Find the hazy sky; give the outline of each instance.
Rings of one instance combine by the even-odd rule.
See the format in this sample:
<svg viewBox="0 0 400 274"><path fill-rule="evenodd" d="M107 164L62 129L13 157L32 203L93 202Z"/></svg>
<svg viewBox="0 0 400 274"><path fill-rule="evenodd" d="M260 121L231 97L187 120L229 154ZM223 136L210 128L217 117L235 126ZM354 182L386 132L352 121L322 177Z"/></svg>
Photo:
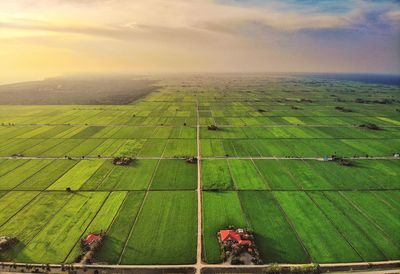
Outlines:
<svg viewBox="0 0 400 274"><path fill-rule="evenodd" d="M381 72L400 73L400 1L389 0L206 0L0 0L0 82L25 80L68 73L107 72L131 71L135 73L170 72L233 71L242 72L266 71L335 72Z"/></svg>

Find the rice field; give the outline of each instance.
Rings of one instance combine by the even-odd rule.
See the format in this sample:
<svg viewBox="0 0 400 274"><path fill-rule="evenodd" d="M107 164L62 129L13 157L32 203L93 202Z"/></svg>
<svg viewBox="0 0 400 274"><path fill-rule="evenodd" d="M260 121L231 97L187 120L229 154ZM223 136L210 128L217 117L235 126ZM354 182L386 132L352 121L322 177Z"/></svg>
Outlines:
<svg viewBox="0 0 400 274"><path fill-rule="evenodd" d="M220 250L216 232L230 226L244 227L253 230L263 263L307 263L368 262L400 259L400 163L395 154L400 152L400 100L399 87L322 79L316 85L311 79L299 77L294 80L275 76L251 76L235 79L224 75L213 79L188 77L165 80L158 90L129 105L0 106L0 235L14 235L20 242L9 250L0 253L0 261L35 263L74 263L81 252L80 239L91 232L106 232L106 238L101 249L95 253L95 261L104 264L158 265L195 264L198 249L205 264L221 264ZM128 166L113 165L112 158L117 156L131 156L135 160ZM328 160L332 156L349 157L348 164ZM197 248L198 224L202 232L202 245ZM188 163L185 158L202 156L198 163ZM201 216L197 215L198 197L201 197ZM369 103L357 103L357 98L368 98ZM378 125L378 130L367 129L366 124ZM208 125L215 125L218 130L209 130ZM198 181L198 167L201 175Z"/></svg>

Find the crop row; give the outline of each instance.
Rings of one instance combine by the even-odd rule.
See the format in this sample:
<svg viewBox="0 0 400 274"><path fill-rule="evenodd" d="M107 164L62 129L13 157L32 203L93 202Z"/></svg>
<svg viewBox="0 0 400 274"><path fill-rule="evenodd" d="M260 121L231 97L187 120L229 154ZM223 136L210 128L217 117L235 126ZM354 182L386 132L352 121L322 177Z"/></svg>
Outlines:
<svg viewBox="0 0 400 274"><path fill-rule="evenodd" d="M282 157L322 157L326 155L351 156L391 156L400 149L400 139L201 139L201 149L203 157Z"/></svg>
<svg viewBox="0 0 400 274"><path fill-rule="evenodd" d="M277 116L269 117L246 117L248 116L240 117L200 117L200 125L207 125L214 124L222 126L270 126L293 125L307 126L316 125L321 125L334 127L335 126L351 126L369 123L386 126L400 126L400 118L395 116L391 117L363 116L317 116L289 116L275 117Z"/></svg>
<svg viewBox="0 0 400 274"><path fill-rule="evenodd" d="M231 226L246 227L254 231L257 243L265 263L301 263L312 262L323 263L336 262L379 261L393 259L397 259L400 251L398 232L400 228L399 207L391 203L386 203L386 195L393 199L398 198L399 192L358 192L280 192L251 191L229 192L205 192L203 194L203 217L204 255L207 262L212 263L220 262L219 246L216 235L219 229Z"/></svg>
<svg viewBox="0 0 400 274"><path fill-rule="evenodd" d="M177 264L194 263L196 256L196 195L195 191L153 192L148 193L145 198L144 192L79 192L75 193L57 192L24 192L15 191L5 194L0 200L0 209L9 208L15 198L21 201L20 206L1 211L1 220L8 220L0 225L0 235L15 235L19 240L18 244L11 249L0 254L0 261L12 261L32 263L69 263L74 262L80 253L80 238L89 233L104 231L107 236L102 249L96 256L96 261L108 263L117 263L132 264L166 263ZM180 241L169 241L178 234Z"/></svg>
<svg viewBox="0 0 400 274"><path fill-rule="evenodd" d="M158 127L144 127L122 126L81 126L55 125L53 126L22 126L0 127L0 139L9 139L13 138L28 139L111 139L150 139L154 138L161 139L181 139L194 139L196 136L196 128L184 126L178 127L170 127L166 126Z"/></svg>
<svg viewBox="0 0 400 274"><path fill-rule="evenodd" d="M145 157L149 156L156 157L161 157L190 156L196 154L196 139L8 139L0 141L0 156L10 156L20 154L27 156L57 157L72 156L79 157L84 156L97 157L98 155L111 157L112 156L138 156Z"/></svg>
<svg viewBox="0 0 400 274"><path fill-rule="evenodd" d="M196 129L193 127L138 127L116 126L111 127L103 126L19 126L17 127L0 127L0 140L5 140L14 138L19 139L111 139L117 140L122 139L192 139L196 138ZM259 127L255 126L249 127L221 127L216 131L211 131L204 127L201 128L201 138L210 139L244 139L249 138L251 139L264 138L272 139L277 138L311 138L315 139L338 138L342 139L363 138L377 139L390 138L400 138L400 130L396 127L387 127L380 130L370 130L353 126L354 127L326 126L279 126ZM293 122L301 123L301 121L294 117L287 117L287 119ZM206 124L216 124L211 120L205 120Z"/></svg>
<svg viewBox="0 0 400 274"><path fill-rule="evenodd" d="M279 127L266 127L262 128L252 127L232 127L220 128L215 131L211 131L206 128L201 128L201 138L208 139L265 139L309 139L307 138L316 139L352 139L356 138L375 139L396 138L400 138L400 129L396 128L387 128L380 130L370 130L362 128L352 127L287 127L281 126Z"/></svg>
<svg viewBox="0 0 400 274"><path fill-rule="evenodd" d="M249 160L227 159L211 159L202 161L202 185L204 190L264 190L268 189L275 190L346 190L379 189L400 189L400 180L397 178L400 173L400 166L397 160L352 160L350 166L341 165L337 162L327 161L303 160Z"/></svg>
<svg viewBox="0 0 400 274"><path fill-rule="evenodd" d="M69 187L72 190L146 190L150 185L150 190L192 190L196 188L197 184L197 166L193 164L187 163L183 160L136 160L132 165L126 166L121 166L113 165L111 160L98 159L96 160L0 160L0 166L13 166L15 169L10 169L0 176L0 190L64 190Z"/></svg>

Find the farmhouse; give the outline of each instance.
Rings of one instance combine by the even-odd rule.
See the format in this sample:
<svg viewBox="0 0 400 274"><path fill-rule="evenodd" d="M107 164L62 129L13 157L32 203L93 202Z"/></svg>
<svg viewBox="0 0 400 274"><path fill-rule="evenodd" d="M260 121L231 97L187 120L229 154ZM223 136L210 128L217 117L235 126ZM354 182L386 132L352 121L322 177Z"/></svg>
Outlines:
<svg viewBox="0 0 400 274"><path fill-rule="evenodd" d="M242 232L241 234L240 234L234 230L221 230L219 231L219 235L220 239L219 239L222 243L230 241L231 242L233 242L243 246L250 246L253 244L252 240L249 240L250 237L247 234L244 238L246 239L242 239L243 236L243 230L239 229L238 230Z"/></svg>
<svg viewBox="0 0 400 274"><path fill-rule="evenodd" d="M96 242L101 242L103 237L99 234L88 234L86 238L82 239L83 244L88 247L92 245Z"/></svg>
<svg viewBox="0 0 400 274"><path fill-rule="evenodd" d="M261 262L258 251L255 247L254 240L254 236L249 231L245 229L238 228L236 229L227 229L221 230L217 233L219 242L221 246L223 260L227 263L234 264L260 264Z"/></svg>
<svg viewBox="0 0 400 274"><path fill-rule="evenodd" d="M90 233L85 237L81 239L81 247L83 252L77 257L76 262L78 262L84 264L90 263L93 261L95 252L100 249L101 246L105 236L106 235L102 232L98 233Z"/></svg>

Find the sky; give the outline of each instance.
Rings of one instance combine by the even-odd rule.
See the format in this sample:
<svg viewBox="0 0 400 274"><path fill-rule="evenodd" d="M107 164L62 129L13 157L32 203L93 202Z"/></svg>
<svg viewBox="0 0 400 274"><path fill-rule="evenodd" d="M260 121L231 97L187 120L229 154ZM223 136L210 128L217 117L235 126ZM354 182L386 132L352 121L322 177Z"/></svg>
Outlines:
<svg viewBox="0 0 400 274"><path fill-rule="evenodd" d="M35 79L66 74L126 72L136 74L198 72L349 72L400 73L400 0L159 0L0 0L0 83Z"/></svg>

